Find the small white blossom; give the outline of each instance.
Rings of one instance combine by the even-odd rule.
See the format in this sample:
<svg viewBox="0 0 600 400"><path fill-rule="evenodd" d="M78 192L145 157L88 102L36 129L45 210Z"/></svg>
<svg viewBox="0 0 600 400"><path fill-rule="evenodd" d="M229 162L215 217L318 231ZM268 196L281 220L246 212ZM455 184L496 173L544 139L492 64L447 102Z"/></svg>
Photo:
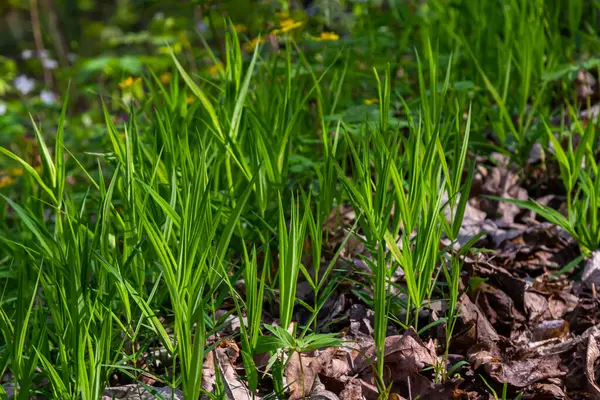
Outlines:
<svg viewBox="0 0 600 400"><path fill-rule="evenodd" d="M0 101L0 116L5 114L7 110L7 106L5 102Z"/></svg>
<svg viewBox="0 0 600 400"><path fill-rule="evenodd" d="M58 63L56 60L47 58L43 58L45 59L42 59L42 64L45 69L47 69L52 70L57 68L58 67Z"/></svg>
<svg viewBox="0 0 600 400"><path fill-rule="evenodd" d="M14 84L15 88L21 93L25 95L29 94L34 88L35 84L35 80L29 78L25 75L21 75L16 78L15 77Z"/></svg>
<svg viewBox="0 0 600 400"><path fill-rule="evenodd" d="M84 126L88 127L92 126L93 122L91 117L88 114L84 114L82 117L82 122L84 125Z"/></svg>
<svg viewBox="0 0 600 400"><path fill-rule="evenodd" d="M27 60L33 57L34 53L32 50L30 50L26 49L28 50L23 50L21 53L21 57L23 60Z"/></svg>
<svg viewBox="0 0 600 400"><path fill-rule="evenodd" d="M56 98L54 94L50 91L42 90L40 94L40 98L43 103L47 105L51 105L55 103L56 102Z"/></svg>

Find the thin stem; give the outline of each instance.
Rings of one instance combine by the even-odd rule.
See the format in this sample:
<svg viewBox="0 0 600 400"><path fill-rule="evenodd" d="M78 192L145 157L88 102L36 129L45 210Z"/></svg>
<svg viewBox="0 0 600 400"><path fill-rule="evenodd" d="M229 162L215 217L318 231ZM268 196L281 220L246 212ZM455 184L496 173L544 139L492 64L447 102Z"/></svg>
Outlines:
<svg viewBox="0 0 600 400"><path fill-rule="evenodd" d="M45 52L42 35L40 24L39 16L39 12L37 0L30 0L30 13L34 37L35 44L38 55L39 58ZM53 88L53 82L51 72L42 64L43 72L45 84L49 88Z"/></svg>

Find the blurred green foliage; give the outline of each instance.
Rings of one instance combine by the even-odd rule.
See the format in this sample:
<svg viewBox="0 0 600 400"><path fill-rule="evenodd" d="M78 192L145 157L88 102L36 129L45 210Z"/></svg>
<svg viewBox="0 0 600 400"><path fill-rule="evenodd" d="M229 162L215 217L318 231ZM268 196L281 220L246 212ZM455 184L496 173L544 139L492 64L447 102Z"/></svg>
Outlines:
<svg viewBox="0 0 600 400"><path fill-rule="evenodd" d="M473 125L477 130L494 129L502 146L523 146L523 153L541 131L531 125L529 106L533 104L542 115L550 113L553 99L566 96L559 86L572 81L580 67L598 67L593 55L599 52L597 1L550 0L546 1L382 0L226 0L219 1L108 0L0 0L0 127L3 133L0 144L16 142L31 134L30 113L44 125L54 126L60 104L69 83L73 91L69 111L76 123L71 127L77 140L93 140L103 119L99 106L99 97L117 115L127 109L132 100L140 102L146 94L141 85L119 85L129 79L136 79L152 72L163 81L174 73L169 54L171 48L192 74L207 79L220 79L219 66L225 62L226 21L233 21L247 54L251 52L260 35L266 51L281 51L285 37L290 36L310 56L306 61L317 71L340 67L344 56L350 61L346 102L329 120L343 120L350 124L371 110L363 101L375 96L372 67L382 70L389 64L396 75L391 85L397 94L408 98L419 91L415 84L415 51L423 51L425 38L433 38L442 65L452 59L452 88L460 99L476 99ZM487 88L492 87L502 94L505 82L511 89L502 113L495 109L488 113L479 112L498 102ZM402 127L406 121L395 114L390 121ZM514 126L506 122L508 113L520 121ZM401 113L402 106L396 103L397 114Z"/></svg>

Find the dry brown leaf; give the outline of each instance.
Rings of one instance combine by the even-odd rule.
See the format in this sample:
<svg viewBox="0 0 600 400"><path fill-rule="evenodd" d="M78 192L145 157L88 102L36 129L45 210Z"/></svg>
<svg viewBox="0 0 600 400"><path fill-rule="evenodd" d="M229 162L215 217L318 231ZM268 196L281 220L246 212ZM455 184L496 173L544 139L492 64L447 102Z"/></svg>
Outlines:
<svg viewBox="0 0 600 400"><path fill-rule="evenodd" d="M294 352L288 361L285 370L285 375L287 383L291 392L290 399L301 399L306 397L312 390L316 379L319 373L324 370L329 365L337 350L334 348L328 348L315 354Z"/></svg>
<svg viewBox="0 0 600 400"><path fill-rule="evenodd" d="M589 390L590 390L596 399L600 399L600 388L596 382L595 373L595 363L600 355L600 351L597 344L596 338L592 334L588 338L586 353L586 367L585 372L588 383Z"/></svg>
<svg viewBox="0 0 600 400"><path fill-rule="evenodd" d="M542 295L533 291L527 290L524 294L524 309L528 317L529 321L537 321L541 320L543 316L547 313L548 309L548 303L545 297Z"/></svg>
<svg viewBox="0 0 600 400"><path fill-rule="evenodd" d="M361 390L363 397L367 400L379 400L379 393L372 376L363 379L359 379L361 386Z"/></svg>
<svg viewBox="0 0 600 400"><path fill-rule="evenodd" d="M231 341L223 341L214 351L216 356L217 364L223 380L226 394L229 400L245 400L253 398L252 394L245 383L237 373L233 363L239 355L239 349L235 342Z"/></svg>
<svg viewBox="0 0 600 400"><path fill-rule="evenodd" d="M420 374L424 368L436 365L438 361L433 341L423 342L413 329L409 329L402 335L387 336L385 343L384 375L383 380L386 385L393 384L401 391L409 393L413 398L427 392L432 387L432 381ZM372 344L363 348L354 359L351 375L357 375L361 378L362 392L366 399L373 398L372 391L376 392L372 366L377 362L375 346Z"/></svg>
<svg viewBox="0 0 600 400"><path fill-rule="evenodd" d="M398 364L403 370L402 372L408 375L419 371L426 366L430 366L434 365L437 359L432 343L425 345L413 329L410 329L402 335L388 336L385 341L385 364L389 363ZM374 343L362 349L360 354L354 360L354 364L351 374L360 374L371 368L376 362L376 349Z"/></svg>
<svg viewBox="0 0 600 400"><path fill-rule="evenodd" d="M162 398L166 398L176 400L183 400L183 394L179 390L168 387L152 387L150 386L147 388L141 385L135 384L126 385L115 387L109 387L105 388L101 400L156 400ZM158 394L160 396L156 396L154 393ZM148 390L149 387L152 390Z"/></svg>
<svg viewBox="0 0 600 400"><path fill-rule="evenodd" d="M543 358L525 358L518 360L512 360L503 365L501 369L493 369L488 373L499 383L507 382L511 385L519 388L526 387L534 383L539 382L552 377L560 377L564 376L566 372L561 370L561 360L558 355L554 355Z"/></svg>
<svg viewBox="0 0 600 400"><path fill-rule="evenodd" d="M490 323L494 326L497 324L501 326L512 327L513 329L516 325L520 325L525 322L525 318L515 306L514 301L503 291L486 283L482 283L478 288L475 295L477 305L485 314Z"/></svg>
<svg viewBox="0 0 600 400"><path fill-rule="evenodd" d="M484 179L482 186L483 194L513 199L524 200L528 200L528 195L526 190L519 186L519 177L505 166L492 167ZM515 218L522 210L517 206L506 202L500 202L485 198L480 199L480 209L493 219L498 219L505 223L513 223Z"/></svg>
<svg viewBox="0 0 600 400"><path fill-rule="evenodd" d="M339 400L339 398L336 394L331 391L327 390L320 380L318 373L315 378L314 383L308 400Z"/></svg>
<svg viewBox="0 0 600 400"><path fill-rule="evenodd" d="M490 344L495 342L500 338L492 325L485 316L485 315L479 307L471 302L470 298L465 294L460 296L459 313L459 319L456 332L452 341L460 347L468 348L477 344Z"/></svg>
<svg viewBox="0 0 600 400"><path fill-rule="evenodd" d="M591 288L593 284L598 290L600 287L600 250L597 250L592 253L592 255L586 263L582 276L582 281Z"/></svg>
<svg viewBox="0 0 600 400"><path fill-rule="evenodd" d="M540 323L534 327L533 332L533 341L541 341L556 338L561 339L566 339L570 333L569 329L569 325L567 321L563 320L548 320Z"/></svg>
<svg viewBox="0 0 600 400"><path fill-rule="evenodd" d="M513 347L510 343L503 343L502 349L499 344L495 344L487 348L475 348L470 350L469 355L469 361L475 369L482 367L489 376L499 383L507 383L513 387L524 388L536 383L541 382L550 378L562 377L567 373L561 367L561 358L555 354L543 356L533 351L526 351L522 348Z"/></svg>
<svg viewBox="0 0 600 400"><path fill-rule="evenodd" d="M578 98L583 101L594 94L597 81L595 77L591 73L583 69L579 71L575 80L575 84Z"/></svg>
<svg viewBox="0 0 600 400"><path fill-rule="evenodd" d="M563 391L558 385L549 383L545 383L541 384L536 384L532 386L530 390L532 393L524 396L523 399L531 399L531 400L543 398L544 399L566 399L567 397Z"/></svg>
<svg viewBox="0 0 600 400"><path fill-rule="evenodd" d="M340 394L339 397L340 400L357 400L363 398L362 387L359 378L353 378L347 382L344 388Z"/></svg>
<svg viewBox="0 0 600 400"><path fill-rule="evenodd" d="M206 356L203 364L202 377L202 389L207 393L213 393L216 381L216 375L214 357L214 351L210 351Z"/></svg>

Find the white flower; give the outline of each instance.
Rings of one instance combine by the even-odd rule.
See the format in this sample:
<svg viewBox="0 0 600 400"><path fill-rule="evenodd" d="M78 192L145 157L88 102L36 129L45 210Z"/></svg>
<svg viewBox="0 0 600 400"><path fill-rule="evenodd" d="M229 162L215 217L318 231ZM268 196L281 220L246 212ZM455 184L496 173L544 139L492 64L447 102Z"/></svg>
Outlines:
<svg viewBox="0 0 600 400"><path fill-rule="evenodd" d="M35 80L29 78L25 75L19 75L13 82L16 89L23 94L26 95L33 91L35 84Z"/></svg>
<svg viewBox="0 0 600 400"><path fill-rule="evenodd" d="M21 57L23 60L27 60L33 57L34 52L31 50L23 50L21 53Z"/></svg>
<svg viewBox="0 0 600 400"><path fill-rule="evenodd" d="M56 98L54 94L50 91L42 90L40 94L40 98L43 103L47 105L51 105L55 103L56 102Z"/></svg>
<svg viewBox="0 0 600 400"><path fill-rule="evenodd" d="M70 52L69 54L68 52L67 58L70 62L74 62L77 58L76 54Z"/></svg>
<svg viewBox="0 0 600 400"><path fill-rule="evenodd" d="M92 118L87 114L84 114L82 117L82 123L85 125L83 126L90 127L93 123Z"/></svg>
<svg viewBox="0 0 600 400"><path fill-rule="evenodd" d="M7 106L6 103L0 101L0 116L5 114L7 110Z"/></svg>
<svg viewBox="0 0 600 400"><path fill-rule="evenodd" d="M45 59L42 59L42 64L45 69L47 69L52 70L57 68L58 67L58 63L56 60L47 58L43 58Z"/></svg>

